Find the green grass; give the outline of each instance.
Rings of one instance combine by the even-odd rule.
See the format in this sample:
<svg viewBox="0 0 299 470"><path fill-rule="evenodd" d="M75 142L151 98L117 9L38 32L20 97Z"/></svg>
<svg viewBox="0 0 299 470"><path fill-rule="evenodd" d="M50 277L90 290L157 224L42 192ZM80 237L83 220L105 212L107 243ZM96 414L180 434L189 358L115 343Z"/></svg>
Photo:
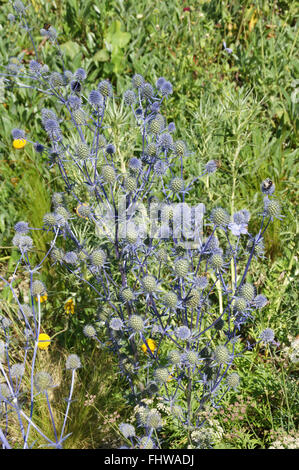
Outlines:
<svg viewBox="0 0 299 470"><path fill-rule="evenodd" d="M254 261L252 279L259 290L269 298L269 304L242 333L244 340L256 338L257 332L268 326L274 329L280 346L274 355L262 349L249 352L238 362L238 371L243 378L241 391L228 397L225 406L246 402L249 397L256 401L256 411L248 411L245 424L232 420L228 422L219 417L225 432L224 445L239 448L269 447L271 443L270 432L280 429L290 432L296 429L296 397L294 391L295 374L286 358L282 359L282 351L298 333L297 296L295 285L296 265L298 260L296 210L298 159L298 103L295 96L299 65L296 53L298 45L298 13L295 2L254 1L189 1L190 13L182 9L188 4L175 0L171 2L95 1L80 2L76 0L46 2L35 0L31 12L32 26L37 30L50 21L60 33L59 38L70 68L83 67L87 69L89 86L108 76L118 93L128 87L133 73L141 73L150 82L163 75L173 83L174 91L163 110L169 121L173 120L177 128L177 137L185 140L191 153L186 169L186 177L190 179L198 174L207 160L214 158L222 162L216 177L198 183L192 197L213 207L220 203L232 211L248 207L254 220L262 201L260 194L260 182L267 176L274 180L277 194L283 204L284 220L273 223L266 236L266 257L264 261ZM44 213L50 210L51 192L60 189L57 170L49 168L46 161L33 152L29 145L22 151L12 150L10 132L15 126L29 130L34 140L44 139L38 112L48 101L41 103L38 93L24 90L6 91L0 102L0 204L0 272L12 271L16 254L11 245L14 224L19 220L27 220L31 226L40 226ZM70 447L104 447L102 431L97 429L106 413L120 412L119 423L129 417L120 395L121 386L115 374L99 369L93 373L89 390L87 386L92 367L91 363L79 372L81 384L72 413ZM94 313L96 302L89 304L79 286L75 285L76 313L68 320L68 331L57 337L57 348L48 353L56 365L60 352L92 353L101 362L99 351L91 352L90 347L80 333L82 326ZM46 327L53 334L66 327L63 303L68 297L71 283L61 277L59 271L47 265L43 275L52 294L46 307L47 316ZM31 59L32 47L24 33L15 34L15 26L9 25L5 15L11 10L7 1L0 13L1 32L0 49L1 64L5 64L9 57L23 52L25 63ZM92 407L84 407L85 393L97 394L99 383L104 390L94 403L99 412ZM50 57L50 67L56 71L59 65L46 42L39 50L42 57ZM34 238L38 258L45 249L47 239L37 232ZM234 51L230 56L223 50L222 41ZM113 429L108 436L114 443L119 437ZM104 404L109 395L109 410Z"/></svg>

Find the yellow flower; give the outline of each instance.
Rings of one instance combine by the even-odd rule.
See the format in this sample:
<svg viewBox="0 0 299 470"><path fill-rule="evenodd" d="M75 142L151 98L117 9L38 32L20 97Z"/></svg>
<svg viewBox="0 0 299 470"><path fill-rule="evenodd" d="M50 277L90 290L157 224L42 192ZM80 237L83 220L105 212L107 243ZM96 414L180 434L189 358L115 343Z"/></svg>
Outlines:
<svg viewBox="0 0 299 470"><path fill-rule="evenodd" d="M13 140L13 147L16 149L20 149L24 148L24 147L26 144L27 143L25 139L17 139Z"/></svg>
<svg viewBox="0 0 299 470"><path fill-rule="evenodd" d="M40 296L40 303L42 303L47 300L48 297L46 293L45 295ZM38 301L38 297L35 297L35 300Z"/></svg>
<svg viewBox="0 0 299 470"><path fill-rule="evenodd" d="M147 342L148 346L152 353L155 351L156 347L156 345L155 341L149 338L148 340L147 338ZM141 347L144 353L148 353L148 349L145 343L141 345Z"/></svg>
<svg viewBox="0 0 299 470"><path fill-rule="evenodd" d="M167 382L171 382L169 381L173 380L174 376L173 378L173 375L169 375L168 380L167 378Z"/></svg>
<svg viewBox="0 0 299 470"><path fill-rule="evenodd" d="M47 350L48 346L49 347L51 339L50 338L47 334L43 333L41 333L38 338L38 348L42 350Z"/></svg>
<svg viewBox="0 0 299 470"><path fill-rule="evenodd" d="M72 313L70 314L74 314L74 302L72 298L70 299L69 300L65 302L64 307L66 315L67 314Z"/></svg>

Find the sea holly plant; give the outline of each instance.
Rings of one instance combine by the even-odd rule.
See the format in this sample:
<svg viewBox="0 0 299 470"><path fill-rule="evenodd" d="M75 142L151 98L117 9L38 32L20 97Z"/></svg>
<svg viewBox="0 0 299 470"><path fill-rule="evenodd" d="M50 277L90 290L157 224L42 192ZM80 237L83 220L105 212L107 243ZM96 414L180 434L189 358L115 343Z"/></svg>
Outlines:
<svg viewBox="0 0 299 470"><path fill-rule="evenodd" d="M32 42L35 58L25 65L15 57L3 69L4 83L9 90L23 87L37 90L48 104L39 110L45 142L35 142L20 126L12 130L12 144L17 150L31 144L37 153L47 157L50 166L57 166L65 189L52 195L52 211L45 214L39 228L33 228L25 221L16 221L13 244L21 253L11 280L1 279L12 294L19 311L14 321L23 325L23 361L11 345L11 321L1 316L0 398L5 418L1 421L0 438L4 448L11 448L8 422L10 410L14 412L24 448L34 445L29 436L33 427L45 440L46 444L61 448L66 437L64 433L72 397L76 370L81 367L81 361L75 353L67 358L66 367L72 374L65 419L60 433L56 428L48 394L53 382L50 373L36 369L37 348L47 347L51 338L43 335L41 325L41 304L47 293L47 288L40 279L41 268L46 258L69 275L69 280L80 283L96 301L94 321L85 323L82 334L117 356L120 373L126 378L129 388L128 400L136 405L146 396L161 399L192 447L195 435L208 435L198 431L206 425L205 410L207 406L220 407L222 396L241 385L239 376L235 369L235 359L255 345L241 342L242 326L254 320L255 311L266 306L268 301L248 279L253 258L264 258L264 233L274 218L281 218L281 205L274 195L275 185L269 178L261 183L263 206L260 211L260 225L257 233L249 233L250 212L245 208L231 215L223 206L208 208L199 200L191 206L193 185L205 176L214 177L220 163L214 159L205 163L203 171L190 180L185 177L184 166L187 159L196 157L188 149L186 142L179 137L174 122L168 122L162 111L164 103L173 92L173 85L162 76L152 84L139 74L133 75L130 87L120 96L115 96L111 82L105 79L88 89L88 73L82 68L72 71L67 68L58 41L59 36L53 25L42 28L39 33L53 45L53 50L57 55L57 70L52 70L40 61L39 52L27 23L27 10L21 1L15 1L12 21L26 30ZM164 447L158 431L164 427L161 413L155 407L141 406L138 415L138 429L128 423L121 423L120 430L129 447L140 448ZM45 393L55 438L49 438L34 422L34 404L36 393ZM34 266L30 260L35 248L29 233L34 230L53 235L42 260ZM18 272L23 268L29 278L29 304L21 304L15 289ZM273 330L268 328L259 334L258 342L275 343ZM20 392L29 394L30 407L26 412L19 399ZM28 389L22 387L22 379L28 373L30 377ZM197 447L208 446L198 438Z"/></svg>

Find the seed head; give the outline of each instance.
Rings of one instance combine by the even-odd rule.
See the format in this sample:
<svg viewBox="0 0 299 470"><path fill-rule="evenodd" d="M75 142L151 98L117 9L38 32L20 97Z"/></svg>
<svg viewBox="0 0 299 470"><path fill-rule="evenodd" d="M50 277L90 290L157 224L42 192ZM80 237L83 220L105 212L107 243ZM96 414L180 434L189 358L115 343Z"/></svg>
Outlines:
<svg viewBox="0 0 299 470"><path fill-rule="evenodd" d="M273 342L274 338L275 335L273 330L269 328L266 328L261 332L260 337L263 342L267 344Z"/></svg>
<svg viewBox="0 0 299 470"><path fill-rule="evenodd" d="M43 224L44 226L53 227L56 225L57 221L56 217L54 213L46 213L43 218Z"/></svg>
<svg viewBox="0 0 299 470"><path fill-rule="evenodd" d="M128 326L133 330L136 332L142 332L144 328L144 322L141 316L135 314L131 316L128 321Z"/></svg>
<svg viewBox="0 0 299 470"><path fill-rule="evenodd" d="M168 354L168 358L169 362L173 365L176 365L180 363L181 361L181 355L179 351L177 350L171 350Z"/></svg>
<svg viewBox="0 0 299 470"><path fill-rule="evenodd" d="M137 182L136 178L132 176L128 176L125 180L124 184L127 192L130 193L136 190L137 188Z"/></svg>
<svg viewBox="0 0 299 470"><path fill-rule="evenodd" d="M141 438L139 443L140 449L154 449L154 444L153 440L149 437L147 436L145 436Z"/></svg>
<svg viewBox="0 0 299 470"><path fill-rule="evenodd" d="M74 110L72 115L75 122L79 125L84 125L86 122L86 117L85 112L81 109L78 109Z"/></svg>
<svg viewBox="0 0 299 470"><path fill-rule="evenodd" d="M255 286L249 283L244 283L240 289L240 296L247 300L249 302L251 302L254 298L256 294L256 291Z"/></svg>
<svg viewBox="0 0 299 470"><path fill-rule="evenodd" d="M99 267L103 267L104 264L106 260L106 254L103 250L99 249L93 251L90 257L91 262L93 266Z"/></svg>
<svg viewBox="0 0 299 470"><path fill-rule="evenodd" d="M199 306L200 300L200 292L196 289L192 289L190 293L190 297L187 301L188 305L192 308L196 308Z"/></svg>
<svg viewBox="0 0 299 470"><path fill-rule="evenodd" d="M21 363L17 363L13 365L12 366L10 372L11 377L14 378L19 378L23 376L25 369L24 365Z"/></svg>
<svg viewBox="0 0 299 470"><path fill-rule="evenodd" d="M159 119L156 117L150 121L149 128L150 133L151 133L155 135L159 134L163 128L163 124L160 119Z"/></svg>
<svg viewBox="0 0 299 470"><path fill-rule="evenodd" d="M178 259L175 263L174 269L177 276L178 277L182 278L186 277L189 272L189 266L190 268L189 262L187 259L181 258L182 259Z"/></svg>
<svg viewBox="0 0 299 470"><path fill-rule="evenodd" d="M275 218L280 218L281 216L281 205L279 201L275 199L270 199L267 197L265 197L264 200L264 211L265 215L271 217L272 221Z"/></svg>
<svg viewBox="0 0 299 470"><path fill-rule="evenodd" d="M122 423L119 425L119 429L120 431L124 436L126 438L134 437L135 435L135 429L133 425L126 423Z"/></svg>
<svg viewBox="0 0 299 470"><path fill-rule="evenodd" d="M224 263L224 261L223 257L220 253L216 253L212 255L210 261L211 265L215 270L219 271L222 267Z"/></svg>
<svg viewBox="0 0 299 470"><path fill-rule="evenodd" d="M157 289L157 282L154 276L150 275L146 275L142 280L142 285L145 292L150 293L155 292Z"/></svg>
<svg viewBox="0 0 299 470"><path fill-rule="evenodd" d="M157 153L157 147L155 143L153 142L148 144L146 150L146 154L151 157L155 157Z"/></svg>
<svg viewBox="0 0 299 470"><path fill-rule="evenodd" d="M74 370L82 367L82 365L79 357L75 354L72 354L68 356L66 360L66 369L70 370Z"/></svg>
<svg viewBox="0 0 299 470"><path fill-rule="evenodd" d="M45 286L42 281L36 280L32 282L32 295L35 296L42 296L46 294L46 290Z"/></svg>
<svg viewBox="0 0 299 470"><path fill-rule="evenodd" d="M130 106L134 104L137 100L137 98L133 90L127 90L124 94L124 101L126 105Z"/></svg>
<svg viewBox="0 0 299 470"><path fill-rule="evenodd" d="M147 416L147 422L146 424L148 428L153 429L157 429L161 427L162 427L162 419L160 414L159 411L155 410L150 410Z"/></svg>
<svg viewBox="0 0 299 470"><path fill-rule="evenodd" d="M190 329L186 326L181 326L177 328L175 332L177 337L182 340L186 340L191 337L191 333Z"/></svg>
<svg viewBox="0 0 299 470"><path fill-rule="evenodd" d="M173 292L169 292L165 294L163 300L167 307L168 307L172 309L176 309L176 308L178 304L178 299L177 295Z"/></svg>
<svg viewBox="0 0 299 470"><path fill-rule="evenodd" d="M114 170L113 166L107 164L102 167L101 174L105 182L112 184L115 182L116 178L115 170Z"/></svg>
<svg viewBox="0 0 299 470"><path fill-rule="evenodd" d="M162 248L161 249L157 251L156 255L158 260L161 262L166 262L168 258L168 254L166 249Z"/></svg>
<svg viewBox="0 0 299 470"><path fill-rule="evenodd" d="M240 378L238 374L234 372L229 375L228 374L227 380L227 384L229 388L233 388L234 390L238 387L240 382Z"/></svg>
<svg viewBox="0 0 299 470"><path fill-rule="evenodd" d="M192 365L196 365L198 361L198 353L197 355L196 351L188 351L185 353L185 357L189 364Z"/></svg>
<svg viewBox="0 0 299 470"><path fill-rule="evenodd" d="M184 183L183 179L182 179L178 177L175 177L171 180L170 185L170 189L175 193L179 193L183 191L184 189Z"/></svg>
<svg viewBox="0 0 299 470"><path fill-rule="evenodd" d="M179 141L174 142L173 149L174 149L174 153L179 157L183 157L186 152L186 146L184 141L179 140Z"/></svg>
<svg viewBox="0 0 299 470"><path fill-rule="evenodd" d="M233 306L234 310L240 312L245 312L245 311L247 307L247 302L245 298L243 297L238 297L234 299Z"/></svg>
<svg viewBox="0 0 299 470"><path fill-rule="evenodd" d="M219 364L219 365L228 363L230 359L230 355L229 351L225 346L221 345L220 345L218 346L217 346L214 352L214 359L217 364Z"/></svg>
<svg viewBox="0 0 299 470"><path fill-rule="evenodd" d="M34 382L35 386L39 393L40 392L45 392L51 388L53 387L53 380L50 374L44 371L39 371L34 377Z"/></svg>
<svg viewBox="0 0 299 470"><path fill-rule="evenodd" d="M137 88L141 88L143 86L144 80L143 76L139 74L135 74L132 79L132 83L133 87Z"/></svg>
<svg viewBox="0 0 299 470"><path fill-rule="evenodd" d="M132 301L134 299L134 295L133 290L128 287L126 287L122 289L120 293L120 296L123 301L126 302Z"/></svg>
<svg viewBox="0 0 299 470"><path fill-rule="evenodd" d="M96 331L94 327L91 325L89 324L84 326L83 331L84 335L90 338L92 338L96 336Z"/></svg>
<svg viewBox="0 0 299 470"><path fill-rule="evenodd" d="M90 154L89 146L86 144L82 142L81 142L76 145L76 152L80 159L86 159Z"/></svg>
<svg viewBox="0 0 299 470"><path fill-rule="evenodd" d="M50 76L49 81L52 86L52 87L56 88L57 87L63 86L65 82L64 79L64 78L61 74L57 72L52 72Z"/></svg>
<svg viewBox="0 0 299 470"><path fill-rule="evenodd" d="M104 80L99 83L98 88L99 92L105 97L109 97L112 96L112 86L110 82L106 80Z"/></svg>
<svg viewBox="0 0 299 470"><path fill-rule="evenodd" d="M154 371L154 375L156 380L161 383L166 383L169 377L169 372L167 368L162 367L160 368L159 368Z"/></svg>
<svg viewBox="0 0 299 470"><path fill-rule="evenodd" d="M123 323L121 319L119 318L113 318L110 322L110 324L109 325L112 330L116 331L120 331L123 327Z"/></svg>
<svg viewBox="0 0 299 470"><path fill-rule="evenodd" d="M218 208L214 208L211 213L211 219L213 223L217 226L225 226L229 224L230 222L230 217L226 210L220 207L216 207Z"/></svg>

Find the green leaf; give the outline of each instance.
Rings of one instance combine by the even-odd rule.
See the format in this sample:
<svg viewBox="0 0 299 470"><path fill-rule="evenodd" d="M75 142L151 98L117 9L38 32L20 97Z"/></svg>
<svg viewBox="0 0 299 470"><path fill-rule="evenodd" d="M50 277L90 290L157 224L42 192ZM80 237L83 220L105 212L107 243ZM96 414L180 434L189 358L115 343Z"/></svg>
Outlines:
<svg viewBox="0 0 299 470"><path fill-rule="evenodd" d="M109 61L110 55L109 57L109 52L105 49L101 49L93 56L93 60L96 62L105 62Z"/></svg>
<svg viewBox="0 0 299 470"><path fill-rule="evenodd" d="M61 44L61 46L60 46L63 52L72 59L74 59L80 52L80 45L77 43L72 41L68 41L65 43Z"/></svg>
<svg viewBox="0 0 299 470"><path fill-rule="evenodd" d="M121 29L122 25L121 25L120 21L116 20L111 23L111 24L109 28L105 37L105 40L107 44L111 45L113 50L117 49L118 48L123 48L129 43L131 38L131 34L127 32L123 32Z"/></svg>

